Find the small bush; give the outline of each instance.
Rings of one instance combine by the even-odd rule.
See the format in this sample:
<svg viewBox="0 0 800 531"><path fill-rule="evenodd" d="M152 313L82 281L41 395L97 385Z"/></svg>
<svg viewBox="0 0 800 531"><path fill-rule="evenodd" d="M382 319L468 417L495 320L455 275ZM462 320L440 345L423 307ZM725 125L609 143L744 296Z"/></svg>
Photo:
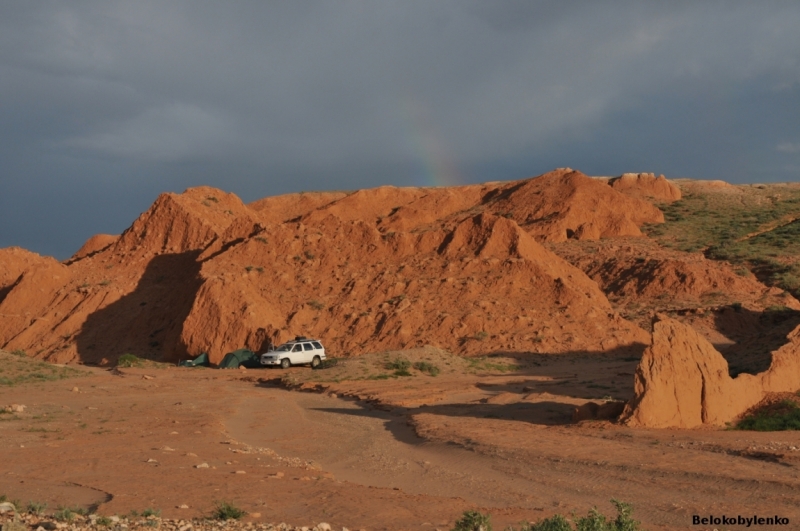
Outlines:
<svg viewBox="0 0 800 531"><path fill-rule="evenodd" d="M315 254L310 251L306 250L305 252L304 250L304 255L308 260L312 260L315 258Z"/></svg>
<svg viewBox="0 0 800 531"><path fill-rule="evenodd" d="M103 516L101 516L96 519L95 523L100 526L107 527L111 525L112 521L109 517Z"/></svg>
<svg viewBox="0 0 800 531"><path fill-rule="evenodd" d="M117 361L117 367L123 367L123 368L140 366L142 360L136 356L127 352L126 354L121 355Z"/></svg>
<svg viewBox="0 0 800 531"><path fill-rule="evenodd" d="M41 516L45 511L47 507L47 503L41 502L29 501L27 508L27 512L34 515Z"/></svg>
<svg viewBox="0 0 800 531"><path fill-rule="evenodd" d="M53 514L53 518L59 521L65 522L69 522L73 520L76 514L70 509L65 507L59 507L59 509Z"/></svg>
<svg viewBox="0 0 800 531"><path fill-rule="evenodd" d="M24 350L20 349L15 349L17 350L11 351L12 355L20 357L27 357L27 353Z"/></svg>
<svg viewBox="0 0 800 531"><path fill-rule="evenodd" d="M325 308L324 304L317 300L312 300L308 302L308 305L312 308L319 311Z"/></svg>
<svg viewBox="0 0 800 531"><path fill-rule="evenodd" d="M437 366L431 363L423 361L421 361L413 364L414 369L418 370L421 372L429 374L431 376L437 376L441 370Z"/></svg>
<svg viewBox="0 0 800 531"><path fill-rule="evenodd" d="M459 520L456 521L452 531L492 531L492 528L489 514L483 514L477 511L466 511Z"/></svg>
<svg viewBox="0 0 800 531"><path fill-rule="evenodd" d="M410 361L398 358L394 360L386 363L384 367L388 370L403 371L407 371L412 366Z"/></svg>
<svg viewBox="0 0 800 531"><path fill-rule="evenodd" d="M316 367L311 367L314 369L319 370L326 369L334 367L338 364L338 359L333 358L329 358L329 359L322 360L320 364Z"/></svg>
<svg viewBox="0 0 800 531"><path fill-rule="evenodd" d="M142 512L142 516L146 518L153 516L154 517L158 517L162 514L160 509L147 508Z"/></svg>
<svg viewBox="0 0 800 531"><path fill-rule="evenodd" d="M217 503L216 507L213 513L213 518L220 520L226 520L233 519L238 520L247 514L245 511L236 507L232 503L222 501Z"/></svg>
<svg viewBox="0 0 800 531"><path fill-rule="evenodd" d="M476 340L482 341L489 337L488 333L484 331L481 331L477 333L474 336Z"/></svg>
<svg viewBox="0 0 800 531"><path fill-rule="evenodd" d="M538 523L523 527L521 531L573 531L572 527L566 518L563 515L557 514L552 517L545 519Z"/></svg>
<svg viewBox="0 0 800 531"><path fill-rule="evenodd" d="M739 430L762 431L777 431L800 430L800 408L795 402L788 400L784 400L763 410L747 416L741 420L736 424L735 429Z"/></svg>

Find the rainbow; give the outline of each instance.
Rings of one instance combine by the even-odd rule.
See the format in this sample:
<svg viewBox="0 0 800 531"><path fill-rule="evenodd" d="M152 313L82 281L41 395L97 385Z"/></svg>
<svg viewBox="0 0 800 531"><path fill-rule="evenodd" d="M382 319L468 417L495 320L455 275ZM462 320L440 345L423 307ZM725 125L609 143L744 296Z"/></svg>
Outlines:
<svg viewBox="0 0 800 531"><path fill-rule="evenodd" d="M408 97L403 103L404 115L406 119L409 144L415 160L419 163L419 168L414 175L414 185L424 187L435 187L456 186L462 184L464 181L445 141L429 119L430 114L422 103Z"/></svg>

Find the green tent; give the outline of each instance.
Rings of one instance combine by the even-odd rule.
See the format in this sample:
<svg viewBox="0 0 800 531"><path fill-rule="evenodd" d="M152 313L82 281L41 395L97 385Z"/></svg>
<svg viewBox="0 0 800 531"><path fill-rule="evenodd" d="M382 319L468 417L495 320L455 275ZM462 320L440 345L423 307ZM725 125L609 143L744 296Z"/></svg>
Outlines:
<svg viewBox="0 0 800 531"><path fill-rule="evenodd" d="M246 349L240 349L233 352L227 353L218 366L220 369L229 368L237 368L241 366L252 368L260 367L260 362L258 356L250 350Z"/></svg>
<svg viewBox="0 0 800 531"><path fill-rule="evenodd" d="M199 355L198 357L193 360L186 360L180 361L179 365L187 367L204 366L208 367L210 364L208 354L204 352Z"/></svg>

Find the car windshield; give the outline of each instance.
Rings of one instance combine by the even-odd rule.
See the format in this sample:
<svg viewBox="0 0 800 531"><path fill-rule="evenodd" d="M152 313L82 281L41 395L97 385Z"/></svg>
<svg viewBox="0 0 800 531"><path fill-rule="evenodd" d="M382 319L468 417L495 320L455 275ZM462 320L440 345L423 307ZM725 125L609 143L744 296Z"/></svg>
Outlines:
<svg viewBox="0 0 800 531"><path fill-rule="evenodd" d="M285 344L278 346L275 350L275 351L280 352L286 352L290 351L293 345L291 344Z"/></svg>

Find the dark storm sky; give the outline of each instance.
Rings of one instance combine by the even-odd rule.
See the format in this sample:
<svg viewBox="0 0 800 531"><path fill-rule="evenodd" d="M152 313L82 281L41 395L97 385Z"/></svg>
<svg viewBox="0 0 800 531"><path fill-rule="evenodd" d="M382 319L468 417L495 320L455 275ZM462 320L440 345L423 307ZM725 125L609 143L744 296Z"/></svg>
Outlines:
<svg viewBox="0 0 800 531"><path fill-rule="evenodd" d="M800 12L799 2L561 2L464 0L220 2L184 1L10 1L0 7L0 247L16 245L61 258L69 257L92 233L121 233L160 193L208 183L248 200L294 191L372 187L385 184L422 186L519 179L566 165L592 175L615 175L629 171L651 171L669 176L748 182L800 180Z"/></svg>

